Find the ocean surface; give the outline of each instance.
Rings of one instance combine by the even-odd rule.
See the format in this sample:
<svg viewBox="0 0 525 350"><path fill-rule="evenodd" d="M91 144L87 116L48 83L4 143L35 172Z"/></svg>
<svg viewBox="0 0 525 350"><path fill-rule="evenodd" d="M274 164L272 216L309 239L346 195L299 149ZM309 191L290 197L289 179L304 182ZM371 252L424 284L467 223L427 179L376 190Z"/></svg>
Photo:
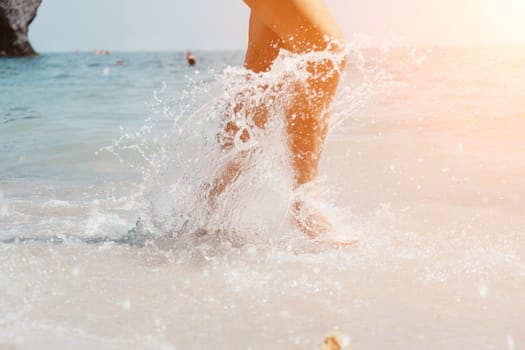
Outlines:
<svg viewBox="0 0 525 350"><path fill-rule="evenodd" d="M293 190L283 123L287 89L301 79L305 58L283 53L269 73L256 75L242 69L243 52L195 52L197 67L188 67L181 52L115 53L107 57L84 53L44 54L30 59L0 59L0 349L317 349L326 335L336 332L347 349L525 349L525 48L459 48L365 47L356 42L350 44L349 62L333 105L330 130L321 162L319 180L305 189ZM252 137L246 144L235 139L233 151L223 151L216 142L222 120L240 100L245 106L264 104L272 114L267 128L261 131L245 120ZM329 219L334 229L321 241L311 241L294 226L290 207L299 198ZM235 155L250 153L234 183L212 204L203 193ZM359 243L343 247L336 243L355 239ZM273 96L260 86L276 88Z"/></svg>

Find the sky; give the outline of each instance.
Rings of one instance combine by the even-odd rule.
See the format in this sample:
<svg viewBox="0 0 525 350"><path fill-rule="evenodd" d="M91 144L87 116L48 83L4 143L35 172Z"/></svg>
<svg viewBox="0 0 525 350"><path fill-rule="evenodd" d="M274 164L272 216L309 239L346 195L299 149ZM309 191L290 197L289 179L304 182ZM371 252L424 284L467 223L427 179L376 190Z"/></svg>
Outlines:
<svg viewBox="0 0 525 350"><path fill-rule="evenodd" d="M249 10L242 0L58 0L44 0L30 29L30 38L34 47L40 52L83 50L102 48L118 51L157 50L195 50L242 49L246 47ZM347 39L352 40L356 34L365 34L380 43L394 39L408 45L433 46L525 45L525 0L326 0Z"/></svg>

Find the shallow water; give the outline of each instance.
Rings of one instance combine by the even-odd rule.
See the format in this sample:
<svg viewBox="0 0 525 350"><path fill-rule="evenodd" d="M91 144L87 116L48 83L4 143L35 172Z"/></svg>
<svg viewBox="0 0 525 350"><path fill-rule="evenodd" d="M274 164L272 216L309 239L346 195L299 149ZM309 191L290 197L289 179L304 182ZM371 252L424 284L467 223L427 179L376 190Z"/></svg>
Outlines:
<svg viewBox="0 0 525 350"><path fill-rule="evenodd" d="M525 50L514 48L490 49L401 48L365 49L351 46L350 64L334 104L332 126L322 161L316 200L342 238L359 238L358 245L342 248L307 241L290 224L286 204L292 199L278 133L259 134L258 164L222 199L218 217L206 217L205 198L196 198L199 183L215 169L214 137L225 91L243 84L237 77L246 73L234 68L221 75L226 65L238 66L242 61L242 53L197 52L198 72L185 66L180 53L120 54L108 57L68 54L46 55L32 60L0 60L0 239L0 348L17 349L77 348L82 349L167 349L190 348L315 349L327 333L337 331L349 338L353 349L519 349L525 346L525 215L525 186L522 180L525 170ZM219 231L201 238L181 230L180 214L186 211L193 221ZM155 239L115 243L127 234L140 216ZM124 66L114 65L121 58Z"/></svg>

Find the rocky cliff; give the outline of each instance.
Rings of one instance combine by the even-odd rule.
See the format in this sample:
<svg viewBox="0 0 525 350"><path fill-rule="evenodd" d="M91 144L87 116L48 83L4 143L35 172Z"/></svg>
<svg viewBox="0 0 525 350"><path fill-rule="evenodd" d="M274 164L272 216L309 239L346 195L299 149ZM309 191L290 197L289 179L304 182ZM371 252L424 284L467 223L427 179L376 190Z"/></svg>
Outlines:
<svg viewBox="0 0 525 350"><path fill-rule="evenodd" d="M0 56L31 56L37 54L29 43L28 34L29 25L35 17L39 6L42 0L0 0Z"/></svg>

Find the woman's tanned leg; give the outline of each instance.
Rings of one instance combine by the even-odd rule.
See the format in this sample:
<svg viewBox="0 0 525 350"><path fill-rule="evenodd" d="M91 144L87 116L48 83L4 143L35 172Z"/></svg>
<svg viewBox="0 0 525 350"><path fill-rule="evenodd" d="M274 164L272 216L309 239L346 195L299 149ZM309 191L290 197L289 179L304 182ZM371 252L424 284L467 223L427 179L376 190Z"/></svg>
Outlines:
<svg viewBox="0 0 525 350"><path fill-rule="evenodd" d="M330 50L333 54L333 59L328 58L320 61L310 62L308 69L311 74L306 84L296 86L294 97L287 112L287 128L296 188L308 183L317 177L318 165L328 129L329 117L328 110L335 94L339 80L340 74L346 63L342 46L344 39L335 21L322 0L245 0L252 10L252 18L262 23L279 37L281 46L292 53L300 54L309 52ZM330 226L323 216L311 210L307 214L303 213L303 202L297 201L293 206L298 225L305 234L314 237L329 230ZM257 47L253 50L265 50Z"/></svg>
<svg viewBox="0 0 525 350"><path fill-rule="evenodd" d="M296 85L293 97L288 106L286 125L289 139L288 141L294 173L295 188L316 179L319 161L328 128L328 110L338 85L340 73L345 66L343 48L339 45L330 45L331 41L343 42L343 37L333 18L322 0L245 0L252 10L250 20L249 42L245 62L245 67L255 72L263 72L269 70L280 49L283 48L293 53L301 54L313 51L332 50L334 59L329 58L319 61L309 62L310 77L305 84ZM314 236L327 230L322 226L329 226L321 215L310 212L305 219L297 223L306 235ZM223 175L216 181L210 194L212 200L239 175L240 163L234 162L227 166ZM259 111L254 111L253 120L258 127L264 127L266 118L264 105ZM223 133L230 138L241 132L235 123L231 121L224 126ZM299 219L303 204L299 200L292 206ZM249 135L240 134L240 139L244 141Z"/></svg>
<svg viewBox="0 0 525 350"><path fill-rule="evenodd" d="M311 62L310 68L312 75L305 86L297 86L295 95L288 111L287 127L290 138L289 142L295 174L296 186L302 185L313 180L317 175L317 169L328 126L328 109L333 99L339 80L340 72L345 64L344 59ZM252 17L256 23L262 23L280 39L279 44L284 48L295 53L302 53L329 49L334 50L343 50L340 46L329 46L330 40L336 40L342 44L343 37L335 21L322 0L244 0L252 8ZM249 47L255 52L264 52L268 47L259 47L265 42L254 42ZM344 56L342 52L334 52L334 57L339 58Z"/></svg>
<svg viewBox="0 0 525 350"><path fill-rule="evenodd" d="M263 72L268 70L277 56L281 47L280 38L252 13L250 17L249 30L249 41L244 63L245 68L255 72ZM238 177L242 167L242 160L247 157L246 150L238 154L235 159L229 162L222 171L219 177L215 179L208 194L210 204L213 208L216 203L216 198ZM225 116L219 135L221 146L225 151L233 146L234 139L240 131L239 138L246 143L249 137L248 132L239 128L235 121L229 119L230 116ZM267 117L265 108L263 107L249 113L253 113L252 118L255 124L259 127L264 127ZM234 110L238 110L241 106L235 106Z"/></svg>

